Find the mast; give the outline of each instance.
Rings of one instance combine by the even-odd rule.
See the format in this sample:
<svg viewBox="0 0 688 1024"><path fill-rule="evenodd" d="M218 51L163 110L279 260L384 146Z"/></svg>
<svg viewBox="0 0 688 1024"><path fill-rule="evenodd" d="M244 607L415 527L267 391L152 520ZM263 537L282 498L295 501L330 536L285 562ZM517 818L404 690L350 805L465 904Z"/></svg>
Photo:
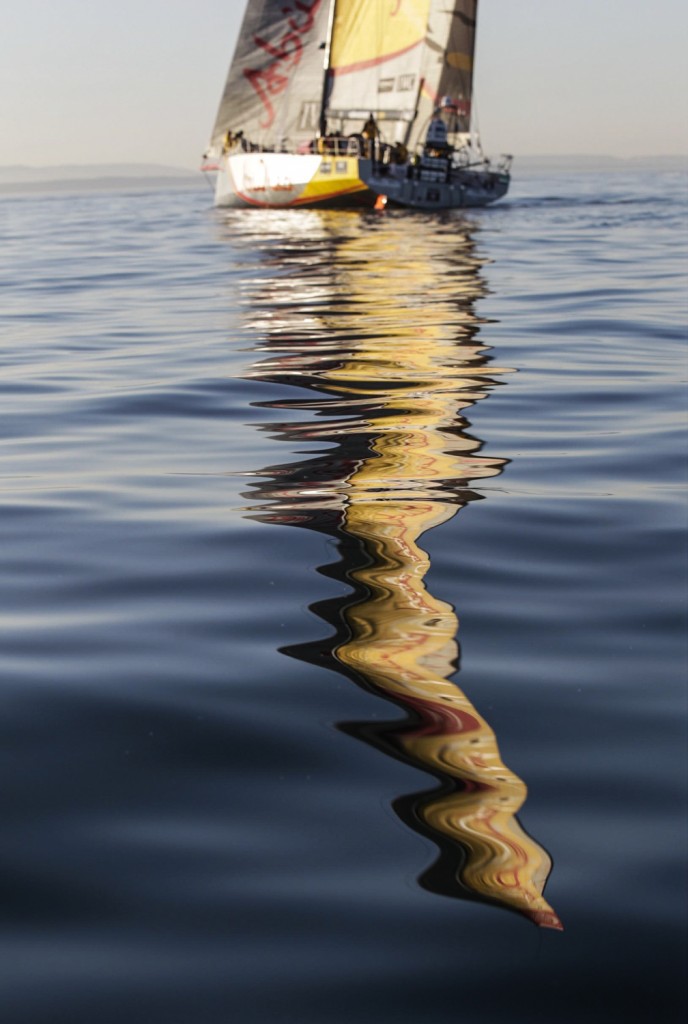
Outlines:
<svg viewBox="0 0 688 1024"><path fill-rule="evenodd" d="M327 30L323 68L323 82L320 113L319 120L319 135L323 137L326 133L326 112L329 90L329 78L330 62L332 38L335 14L336 0L330 0Z"/></svg>

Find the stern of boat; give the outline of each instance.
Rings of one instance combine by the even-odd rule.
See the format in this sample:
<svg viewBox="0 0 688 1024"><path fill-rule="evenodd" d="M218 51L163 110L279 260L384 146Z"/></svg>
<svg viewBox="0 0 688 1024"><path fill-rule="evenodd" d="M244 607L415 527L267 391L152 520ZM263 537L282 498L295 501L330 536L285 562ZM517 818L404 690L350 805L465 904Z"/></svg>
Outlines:
<svg viewBox="0 0 688 1024"><path fill-rule="evenodd" d="M483 158L473 163L458 164L449 156L424 155L401 165L368 161L362 172L363 179L372 192L393 204L421 210L439 210L481 207L496 202L507 194L510 183L510 157L503 157L496 166Z"/></svg>
<svg viewBox="0 0 688 1024"><path fill-rule="evenodd" d="M376 199L362 179L359 163L367 163L356 156L303 153L238 152L223 155L219 162L216 181L215 204L222 207L327 207L372 205Z"/></svg>

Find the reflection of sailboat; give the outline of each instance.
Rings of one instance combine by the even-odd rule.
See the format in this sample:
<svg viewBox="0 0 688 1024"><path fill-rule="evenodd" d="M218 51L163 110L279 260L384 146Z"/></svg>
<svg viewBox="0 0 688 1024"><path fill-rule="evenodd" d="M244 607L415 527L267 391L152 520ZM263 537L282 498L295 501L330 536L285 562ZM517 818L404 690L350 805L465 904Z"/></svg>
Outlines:
<svg viewBox="0 0 688 1024"><path fill-rule="evenodd" d="M347 583L353 592L314 609L335 628L335 639L286 649L293 656L321 662L324 655L344 673L407 711L407 721L384 726L357 725L345 728L440 778L441 789L396 801L403 820L433 838L441 852L440 860L422 879L424 885L448 894L483 899L520 912L542 926L560 928L560 922L542 895L551 864L548 854L522 829L515 816L526 796L526 785L502 763L493 730L450 678L458 664L457 619L452 607L427 591L424 581L430 561L417 542L424 532L446 521L476 495L468 482L501 473L505 461L481 455L460 411L484 396L498 373L477 340L478 322L472 306L482 289L478 264L468 232L442 239L419 236L410 276L415 284L401 302L394 280L406 262L396 256L408 227L393 219L376 228L376 242L330 214L310 244L323 250L323 228L338 236L326 263L340 284L320 283L310 284L304 253L289 257L301 262L290 305L268 295L272 308L286 310L272 326L265 346L269 355L254 365L249 376L310 387L322 397L269 403L271 408L306 409L315 415L307 422L271 423L269 429L287 440L306 438L334 443L336 447L308 460L263 470L252 494L251 513L258 519L319 529L338 539L340 562L323 570ZM300 339L300 317L327 301L329 307Z"/></svg>
<svg viewBox="0 0 688 1024"><path fill-rule="evenodd" d="M477 133L470 131L477 0L370 0L249 0L203 167L216 172L216 204L226 206L372 205L380 196L410 208L437 209L485 205L505 195L509 185L508 158L494 171L482 153Z"/></svg>

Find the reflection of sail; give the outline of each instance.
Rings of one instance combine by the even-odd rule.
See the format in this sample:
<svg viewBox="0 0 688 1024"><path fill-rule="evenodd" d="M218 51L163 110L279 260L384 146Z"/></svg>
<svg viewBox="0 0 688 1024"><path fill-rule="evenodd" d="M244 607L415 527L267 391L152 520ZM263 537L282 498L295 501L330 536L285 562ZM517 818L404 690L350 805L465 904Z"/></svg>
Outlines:
<svg viewBox="0 0 688 1024"><path fill-rule="evenodd" d="M252 293L254 328L262 308L272 310L266 346L269 355L254 365L249 376L311 388L321 396L270 403L269 408L306 409L313 415L307 422L269 423L270 431L287 440L318 439L336 446L305 461L265 469L252 492L251 514L264 521L291 523L325 531L337 539L341 561L323 570L347 583L352 593L313 609L335 627L336 639L287 649L286 654L320 662L327 648L336 668L405 709L408 720L383 726L359 725L342 727L438 777L441 789L395 802L403 819L435 840L441 859L420 881L442 893L488 900L523 913L542 926L562 927L541 893L552 864L546 852L523 831L515 816L526 798L526 785L503 764L492 729L450 678L458 664L457 619L452 607L429 593L423 580L431 563L417 542L424 532L450 519L460 507L479 496L469 489L469 482L501 473L505 461L480 455L481 444L469 435L461 411L485 395L499 373L477 341L478 322L472 307L482 288L478 263L466 229L457 234L456 223L413 237L413 257L408 259L408 224L388 218L359 232L360 222L322 215L298 254L291 248L285 260L296 262L297 276L280 280L264 303ZM308 259L308 252L317 250L322 260L316 269Z"/></svg>

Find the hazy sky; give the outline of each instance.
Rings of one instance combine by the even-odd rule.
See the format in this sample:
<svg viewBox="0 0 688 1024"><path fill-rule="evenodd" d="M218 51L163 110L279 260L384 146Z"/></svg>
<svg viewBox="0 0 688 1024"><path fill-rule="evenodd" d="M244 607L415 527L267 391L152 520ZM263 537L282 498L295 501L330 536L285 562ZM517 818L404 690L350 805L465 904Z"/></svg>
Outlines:
<svg viewBox="0 0 688 1024"><path fill-rule="evenodd" d="M0 36L0 165L120 162L158 162L194 168L206 144L245 5L244 0L2 0L2 32ZM531 154L593 153L621 156L688 152L688 2L684 0L480 0L476 92L480 128L486 151Z"/></svg>

